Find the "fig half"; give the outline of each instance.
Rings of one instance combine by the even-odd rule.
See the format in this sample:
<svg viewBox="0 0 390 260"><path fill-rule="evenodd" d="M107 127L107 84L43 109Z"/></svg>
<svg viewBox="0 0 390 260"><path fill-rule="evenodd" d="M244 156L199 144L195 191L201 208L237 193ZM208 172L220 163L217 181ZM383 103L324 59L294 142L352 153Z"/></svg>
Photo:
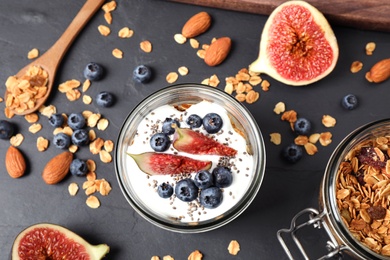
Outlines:
<svg viewBox="0 0 390 260"><path fill-rule="evenodd" d="M316 8L304 1L288 1L277 7L271 14L266 22L261 36L259 54L259 58L249 66L250 71L266 74L279 81L288 85L299 86L311 84L327 76L334 68L338 60L339 50L336 38L332 29L323 14Z"/></svg>
<svg viewBox="0 0 390 260"><path fill-rule="evenodd" d="M105 244L95 245L91 245L75 233L61 226L47 223L40 223L31 226L19 233L14 242L12 249L12 260L39 259L50 259L55 260L59 259L76 260L95 260L102 259L109 251L109 247Z"/></svg>

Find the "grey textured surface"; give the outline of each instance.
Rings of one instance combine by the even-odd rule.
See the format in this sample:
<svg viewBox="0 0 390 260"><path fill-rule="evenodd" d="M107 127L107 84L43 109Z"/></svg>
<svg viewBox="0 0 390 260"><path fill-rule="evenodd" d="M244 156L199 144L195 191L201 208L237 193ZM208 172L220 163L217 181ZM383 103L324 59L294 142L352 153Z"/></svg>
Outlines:
<svg viewBox="0 0 390 260"><path fill-rule="evenodd" d="M141 217L132 209L123 196L117 183L113 163L103 164L85 148L77 152L77 157L96 160L98 178L104 178L111 183L113 190L107 197L100 197L102 206L98 209L90 209L85 204L86 197L81 190L76 197L70 197L67 190L68 183L76 181L80 186L84 180L70 176L57 185L48 186L41 180L41 171L48 159L60 151L52 145L43 153L37 152L35 146L36 138L41 135L51 140L53 130L44 116L39 119L44 129L35 135L28 131L29 124L21 117L11 118L25 138L20 148L28 159L28 174L20 179L11 179L5 171L4 162L5 153L9 145L8 141L0 140L0 258L4 259L10 250L15 236L24 228L34 223L47 222L59 224L76 232L93 244L106 243L112 248L106 259L149 259L154 255L163 256L168 254L177 259L186 259L193 250L197 249L204 253L204 259L287 259L276 238L276 230L289 226L291 218L299 211L308 207L318 208L319 187L327 161L336 145L353 129L371 121L389 117L388 98L390 93L389 81L375 85L369 84L364 78L364 74L374 63L383 58L387 58L390 47L390 34L358 30L333 26L339 42L340 58L335 70L322 81L306 87L288 87L264 76L272 83L269 92L262 92L259 101L247 106L256 118L266 142L267 156L266 174L260 192L252 204L238 219L219 229L206 233L191 235L172 233L153 226ZM119 100L113 108L99 108L94 104L86 105L80 100L71 103L59 92L53 92L47 104L54 104L59 112L69 113L87 110L100 113L111 121L108 130L97 132L98 136L116 141L123 120L135 105L149 94L167 85L165 78L168 73L184 65L190 69L188 76L180 76L177 83L199 82L216 73L221 81L219 88L224 88L224 77L235 75L239 69L246 67L257 58L259 38L267 16L262 16L193 6L162 1L120 1L112 16L111 35L104 37L98 33L97 26L104 23L103 11L99 11L77 38L59 68L56 84L72 79L83 80L82 72L85 65L92 60L101 64L107 69L107 75L102 81L94 82L87 93L93 97L102 90L111 90ZM21 1L2 0L0 4L0 82L4 81L29 62L26 57L28 51L35 47L42 53L54 43L81 7L84 1ZM294 136L287 123L272 111L278 101L284 101L289 109L293 109L313 122L315 132L332 131L334 141L327 147L319 147L319 152L313 156L306 156L296 165L285 164L279 156L281 148L269 142L269 133L282 132L283 144L292 143ZM214 68L207 67L188 44L178 45L173 39L174 34L180 32L183 24L192 15L203 10L208 11L213 18L212 26L207 33L197 38L202 43L209 43L213 37L230 36L233 41L232 52L223 64ZM146 85L136 84L132 79L132 70L139 64L151 65L155 74L153 81ZM346 111L340 105L341 98L347 93L355 93L360 99L361 105L354 111ZM328 113L337 119L337 125L330 130L321 125L321 117ZM228 243L235 238L241 245L241 252L236 256L230 256L227 251ZM130 27L135 33L131 39L119 39L116 33L124 26ZM357 74L349 73L349 66L355 60L361 60L364 64L363 70ZM139 42L148 39L154 44L152 53L143 53L139 48ZM369 40L378 43L373 56L365 56L364 47ZM119 60L110 55L113 48L120 48L124 53L123 59ZM310 233L305 236L305 242L316 241L315 235ZM314 255L321 252L312 244L308 251ZM0 92L4 94L5 86L1 83ZM5 105L3 101L0 106L2 112ZM1 112L0 119L6 118Z"/></svg>

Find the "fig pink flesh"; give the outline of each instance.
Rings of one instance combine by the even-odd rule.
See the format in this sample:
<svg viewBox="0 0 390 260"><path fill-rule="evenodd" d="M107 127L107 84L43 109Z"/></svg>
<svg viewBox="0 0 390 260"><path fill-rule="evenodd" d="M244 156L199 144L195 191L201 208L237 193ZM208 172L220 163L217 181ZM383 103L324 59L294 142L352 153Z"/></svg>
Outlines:
<svg viewBox="0 0 390 260"><path fill-rule="evenodd" d="M199 132L190 129L182 128L176 128L173 144L174 148L179 151L188 153L193 154L201 154L199 155L206 154L211 155L230 156L234 156L238 153L236 150L226 145L222 144L215 140Z"/></svg>
<svg viewBox="0 0 390 260"><path fill-rule="evenodd" d="M191 173L196 172L202 170L207 170L211 168L212 162L210 161L202 161L183 156L171 154L160 153L150 152L139 154L127 154L134 159L140 169L144 172L150 175L178 174L185 173Z"/></svg>
<svg viewBox="0 0 390 260"><path fill-rule="evenodd" d="M269 44L266 49L272 65L275 69L282 77L295 81L308 80L313 79L324 73L332 64L334 57L333 49L326 38L323 29L314 20L313 16L307 8L299 5L287 5L274 17L269 33Z"/></svg>

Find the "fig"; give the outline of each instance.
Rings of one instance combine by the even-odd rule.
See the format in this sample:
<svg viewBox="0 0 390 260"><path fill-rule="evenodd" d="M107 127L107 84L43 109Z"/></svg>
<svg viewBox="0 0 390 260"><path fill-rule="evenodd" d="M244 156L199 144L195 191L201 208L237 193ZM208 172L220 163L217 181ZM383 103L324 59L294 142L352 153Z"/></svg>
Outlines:
<svg viewBox="0 0 390 260"><path fill-rule="evenodd" d="M276 8L271 14L266 22L261 36L258 59L249 66L250 71L259 73L263 73L287 85L298 86L308 85L317 81L323 78L333 71L338 59L339 51L337 40L331 27L322 13L316 8L304 1L288 1Z"/></svg>
<svg viewBox="0 0 390 260"><path fill-rule="evenodd" d="M91 245L75 233L59 225L46 223L38 223L27 228L18 234L14 242L12 249L12 260L33 259L51 259L86 260L102 259L109 251L109 246L105 244L95 245Z"/></svg>

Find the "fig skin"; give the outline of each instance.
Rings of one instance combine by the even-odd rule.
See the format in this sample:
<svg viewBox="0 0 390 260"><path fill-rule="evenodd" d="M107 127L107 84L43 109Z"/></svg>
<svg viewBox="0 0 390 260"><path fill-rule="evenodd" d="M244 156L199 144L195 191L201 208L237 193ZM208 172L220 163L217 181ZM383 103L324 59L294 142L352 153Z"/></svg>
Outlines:
<svg viewBox="0 0 390 260"><path fill-rule="evenodd" d="M58 231L68 239L73 240L72 243L77 243L83 246L90 260L99 260L103 258L109 251L109 246L105 244L93 245L90 244L78 235L66 228L59 225L48 223L39 223L30 226L25 229L18 234L14 241L12 248L11 254L12 260L16 260L23 259L19 257L19 247L20 243L25 236L34 230L39 229L48 229L54 231ZM53 246L51 251L60 250L59 248L53 248Z"/></svg>
<svg viewBox="0 0 390 260"><path fill-rule="evenodd" d="M317 9L305 1L288 1L276 8L269 17L264 27L261 37L259 54L258 59L249 66L250 71L259 73L263 73L285 84L293 86L301 86L311 84L323 78L333 71L338 59L339 51L337 40L332 29L323 14ZM281 14L284 8L290 8L289 11L301 8L310 13L310 17L318 28L315 32L323 35L323 38L311 39L313 32L304 31L305 35L294 35L297 37L289 37L291 32L288 28L282 31L276 31L274 25L279 14ZM302 59L297 58L297 62L292 56L285 58L287 50L283 53L285 60L279 63L273 62L269 49L268 49L271 44L282 46L284 50L288 49L292 55L297 48L299 50L303 49ZM306 74L301 71L293 69L302 67L306 69L309 64L309 73ZM326 46L317 46L317 39L324 40ZM288 23L286 27L293 28L295 34L299 29ZM328 64L325 66L319 66L315 67L314 63L309 63L314 60L319 64ZM271 35L276 32L278 36L271 40ZM303 27L304 27L312 22L309 18ZM276 53L272 56L277 56L282 57L282 53ZM322 59L325 54L325 48L328 55L326 58ZM292 73L297 73L298 75L293 78ZM290 67L284 64L291 63ZM283 45L283 39L286 39ZM282 75L281 71L286 74ZM321 54L316 56L315 54Z"/></svg>

